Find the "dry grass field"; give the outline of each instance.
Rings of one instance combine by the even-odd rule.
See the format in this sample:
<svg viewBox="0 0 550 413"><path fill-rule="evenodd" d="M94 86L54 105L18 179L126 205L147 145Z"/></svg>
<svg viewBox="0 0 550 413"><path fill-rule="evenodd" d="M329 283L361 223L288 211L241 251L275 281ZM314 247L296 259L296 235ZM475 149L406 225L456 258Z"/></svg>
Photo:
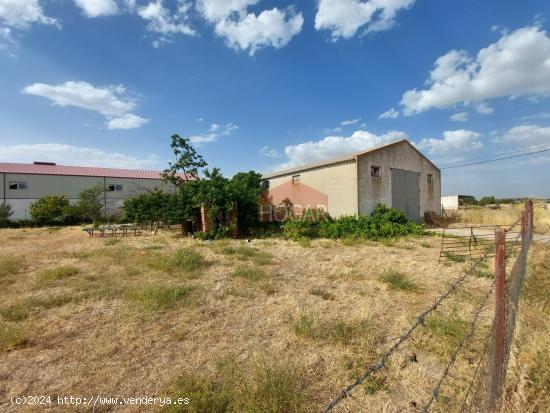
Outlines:
<svg viewBox="0 0 550 413"><path fill-rule="evenodd" d="M438 264L438 238L402 239L385 243L317 240L300 244L279 239L205 242L165 234L126 238L89 238L77 228L0 230L0 411L43 411L35 407L15 407L8 402L13 395L90 396L187 396L191 403L185 408L150 406L96 406L95 411L268 412L318 412L339 390L360 375L412 322L469 264L465 263ZM428 399L454 348L466 331L473 312L483 292L490 286L491 269L488 263L463 285L391 360L388 367L357 389L334 412L385 411L414 411ZM473 371L477 348L467 347L453 370L453 379L444 386L433 411L454 411ZM486 335L491 322L491 305L482 315L478 335ZM547 351L527 362L532 370L541 362L548 362ZM536 271L547 269L549 252L541 248L538 254L545 254ZM530 320L539 331L549 318ZM537 295L536 299L548 314L548 302ZM540 338L527 352L540 351ZM50 411L67 411L67 407L53 407ZM92 411L83 407L69 411ZM543 381L548 379L547 373L540 373Z"/></svg>
<svg viewBox="0 0 550 413"><path fill-rule="evenodd" d="M519 219L523 206L522 204L512 205L503 204L500 209L492 209L485 207L478 207L460 210L456 216L460 222L471 224L500 225L510 225ZM546 204L539 204L535 203L534 218L534 228L535 232L546 234L550 234L550 205Z"/></svg>

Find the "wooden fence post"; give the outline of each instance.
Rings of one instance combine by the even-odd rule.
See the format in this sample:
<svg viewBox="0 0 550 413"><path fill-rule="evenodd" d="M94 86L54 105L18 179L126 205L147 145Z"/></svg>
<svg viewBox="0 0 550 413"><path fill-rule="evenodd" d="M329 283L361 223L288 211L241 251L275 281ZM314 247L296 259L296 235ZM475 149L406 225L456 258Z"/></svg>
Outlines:
<svg viewBox="0 0 550 413"><path fill-rule="evenodd" d="M503 229L497 228L495 232L495 310L493 352L489 406L489 411L495 411L497 407L502 393L505 341L505 259L506 234Z"/></svg>

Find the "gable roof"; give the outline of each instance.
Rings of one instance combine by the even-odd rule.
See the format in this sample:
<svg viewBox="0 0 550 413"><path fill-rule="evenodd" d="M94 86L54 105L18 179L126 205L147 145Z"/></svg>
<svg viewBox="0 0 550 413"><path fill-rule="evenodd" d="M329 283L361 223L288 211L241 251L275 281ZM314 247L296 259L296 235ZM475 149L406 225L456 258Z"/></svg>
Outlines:
<svg viewBox="0 0 550 413"><path fill-rule="evenodd" d="M262 179L269 179L290 174L328 166L351 161L356 161L358 157L364 156L380 150L386 149L399 144L405 143L415 150L419 155L425 159L438 170L440 169L429 159L405 138L388 144L372 148L361 152L353 153L344 157L334 158L323 161L308 164L292 168L282 170L262 175Z"/></svg>
<svg viewBox="0 0 550 413"><path fill-rule="evenodd" d="M36 163L32 164L14 163L0 163L0 173L22 174L41 175L76 176L87 177L117 178L140 179L151 179L158 180L162 179L161 172L157 171L110 168L93 167L73 166L58 165L49 163ZM190 175L178 174L182 179L187 180L193 179Z"/></svg>

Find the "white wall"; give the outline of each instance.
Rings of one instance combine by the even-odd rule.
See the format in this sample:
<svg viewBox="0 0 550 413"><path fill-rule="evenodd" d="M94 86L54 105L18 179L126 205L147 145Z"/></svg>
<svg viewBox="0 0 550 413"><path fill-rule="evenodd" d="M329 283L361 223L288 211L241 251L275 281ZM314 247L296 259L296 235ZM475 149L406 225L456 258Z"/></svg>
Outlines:
<svg viewBox="0 0 550 413"><path fill-rule="evenodd" d="M441 198L441 202L442 206L445 210L458 210L459 208L459 197L458 195L455 195L451 196L446 196Z"/></svg>

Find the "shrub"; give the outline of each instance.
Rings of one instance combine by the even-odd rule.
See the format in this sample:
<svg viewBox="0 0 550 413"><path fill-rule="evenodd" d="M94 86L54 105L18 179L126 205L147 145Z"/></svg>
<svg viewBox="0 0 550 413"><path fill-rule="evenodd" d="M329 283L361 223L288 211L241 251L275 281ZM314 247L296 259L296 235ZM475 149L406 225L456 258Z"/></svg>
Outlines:
<svg viewBox="0 0 550 413"><path fill-rule="evenodd" d="M30 207L30 213L31 217L37 224L44 225L60 225L73 223L78 221L78 215L73 207L71 207L69 200L64 196L51 195L43 197L32 203Z"/></svg>
<svg viewBox="0 0 550 413"><path fill-rule="evenodd" d="M315 223L299 220L294 221L288 221L284 224L283 229L283 233L286 238L291 239L297 241L303 238L313 238L316 234L316 227Z"/></svg>
<svg viewBox="0 0 550 413"><path fill-rule="evenodd" d="M283 233L286 238L292 239L297 241L304 238L313 238L317 236L322 238L337 239L345 239L349 240L356 239L376 239L408 235L421 235L424 231L423 227L407 219L404 212L400 210L388 208L380 204L370 216L361 216L357 217L349 216L344 216L334 220L328 219L318 223L303 220L299 221L288 221L284 224Z"/></svg>
<svg viewBox="0 0 550 413"><path fill-rule="evenodd" d="M13 215L12 206L9 204L4 203L0 205L0 228L8 225L9 221L9 218Z"/></svg>
<svg viewBox="0 0 550 413"><path fill-rule="evenodd" d="M97 225L102 220L104 204L101 199L104 194L105 189L101 184L92 188L82 191L79 195L79 200L76 206L76 210L77 210L82 219L90 221Z"/></svg>

